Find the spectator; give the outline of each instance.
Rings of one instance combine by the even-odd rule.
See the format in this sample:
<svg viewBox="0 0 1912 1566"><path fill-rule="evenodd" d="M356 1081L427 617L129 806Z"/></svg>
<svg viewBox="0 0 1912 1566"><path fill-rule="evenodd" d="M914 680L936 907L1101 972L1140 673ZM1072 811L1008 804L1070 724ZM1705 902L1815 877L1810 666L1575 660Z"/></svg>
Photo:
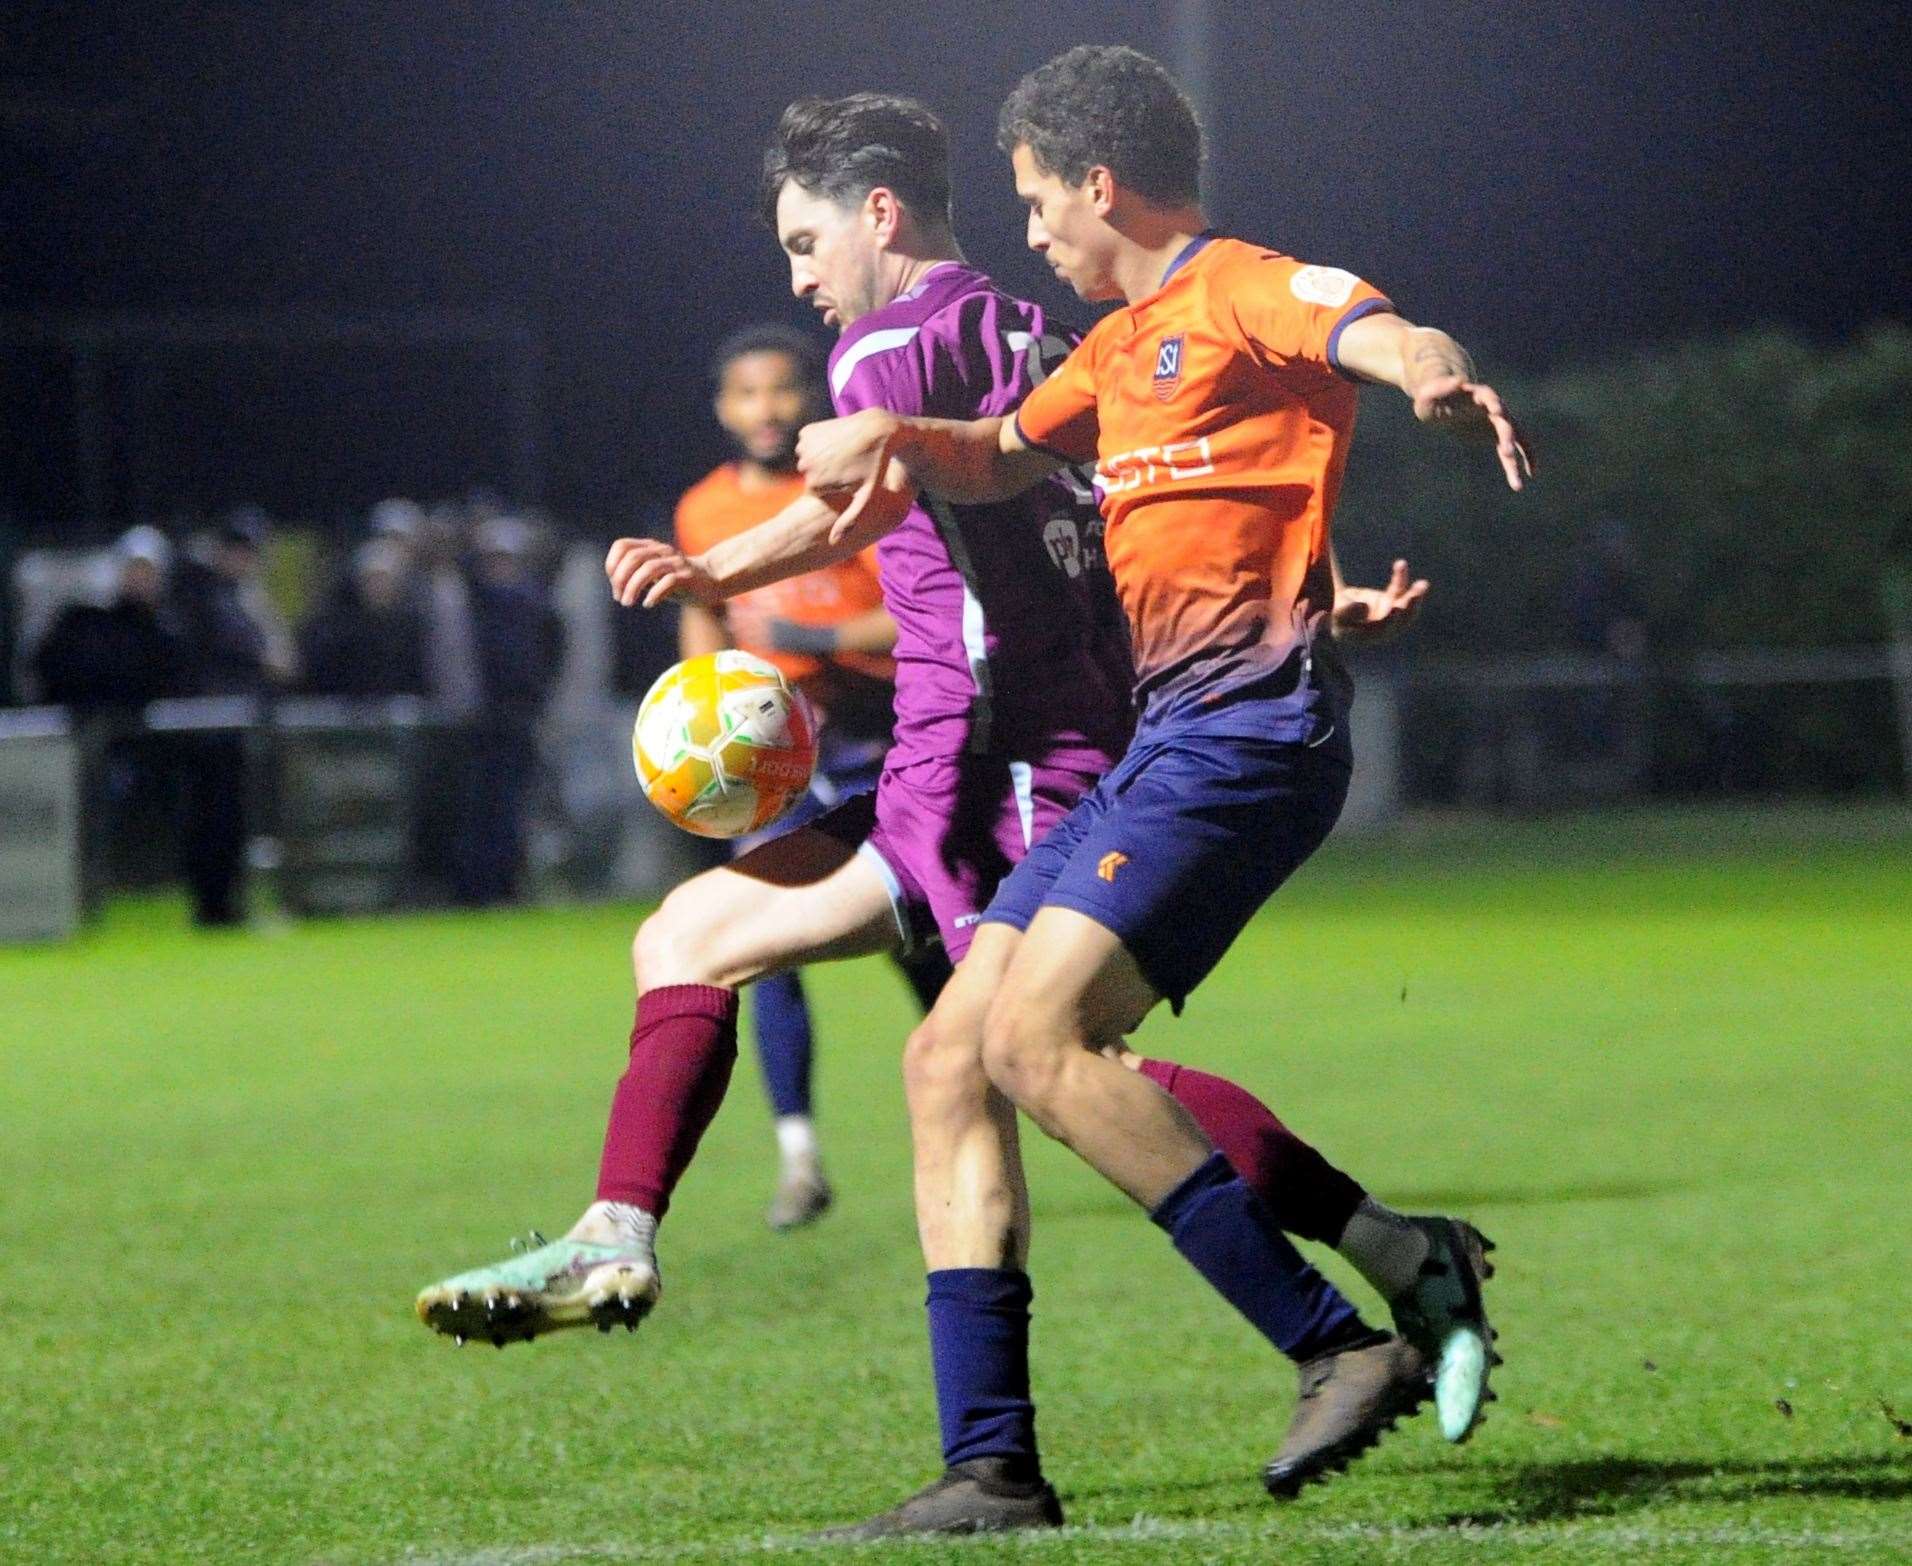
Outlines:
<svg viewBox="0 0 1912 1566"><path fill-rule="evenodd" d="M261 576L266 525L262 515L249 509L234 512L216 532L205 550L185 558L175 575L172 602L183 639L182 684L186 695L263 695L276 683L287 682L295 667L288 638L264 595Z"/></svg>
<svg viewBox="0 0 1912 1566"><path fill-rule="evenodd" d="M1645 653L1647 641L1644 588L1631 530L1619 519L1609 518L1599 522L1590 539L1582 543L1571 559L1565 591L1566 617L1573 641L1583 649L1623 659L1637 659Z"/></svg>
<svg viewBox="0 0 1912 1566"><path fill-rule="evenodd" d="M137 527L123 536L114 550L117 573L115 596L109 605L71 605L58 616L35 651L32 664L45 701L82 710L138 706L174 692L179 674L180 640L164 604L166 568L171 554L164 536L151 527Z"/></svg>
<svg viewBox="0 0 1912 1566"><path fill-rule="evenodd" d="M561 620L528 569L529 531L516 518L495 517L480 526L470 600L481 699L472 735L454 865L454 892L461 902L480 906L515 896L522 859L530 792L537 765L537 725L558 670L563 638Z"/></svg>
<svg viewBox="0 0 1912 1566"><path fill-rule="evenodd" d="M219 530L203 557L185 560L175 577L173 601L183 640L182 688L195 696L262 696L293 668L286 638L266 611L260 582L264 520L255 512L234 512ZM180 845L196 924L222 927L242 923L249 777L246 729L236 727L183 737L179 750L182 779Z"/></svg>
<svg viewBox="0 0 1912 1566"><path fill-rule="evenodd" d="M460 562L463 545L462 525L455 508L437 508L424 524L415 556L426 626L428 692L441 715L454 722L475 715L483 692L475 644L471 587Z"/></svg>
<svg viewBox="0 0 1912 1566"><path fill-rule="evenodd" d="M109 881L113 839L125 822L144 816L170 817L170 753L163 738L146 733L132 716L147 703L176 693L180 662L180 639L165 601L166 575L172 552L164 535L149 527L135 527L121 538L113 552L114 595L109 605L76 604L60 612L35 651L32 664L42 699L68 707L75 714L83 768L83 884L90 904Z"/></svg>
<svg viewBox="0 0 1912 1566"><path fill-rule="evenodd" d="M376 538L354 553L351 574L300 632L300 656L305 691L362 700L423 694L426 688L425 624L422 612L405 594L403 551L387 538Z"/></svg>
<svg viewBox="0 0 1912 1566"><path fill-rule="evenodd" d="M1646 787L1652 759L1648 738L1653 729L1646 659L1648 644L1645 589L1631 529L1616 517L1601 520L1572 556L1564 594L1565 618L1571 639L1580 649L1614 662L1614 680L1567 695L1564 705L1570 727L1565 749L1584 792L1594 798L1618 798Z"/></svg>
<svg viewBox="0 0 1912 1566"><path fill-rule="evenodd" d="M368 517L368 528L373 539L388 542L399 549L403 554L402 571L408 576L417 563L417 557L425 536L427 519L423 509L409 499L394 497L382 501L373 506Z"/></svg>
<svg viewBox="0 0 1912 1566"><path fill-rule="evenodd" d="M434 714L447 725L465 725L475 718L480 704L481 684L474 638L470 582L464 569L465 525L461 507L438 503L417 523L411 548L413 563L411 591L425 620L426 691ZM470 733L461 728L434 728L426 734L419 807L417 869L420 886L445 895L454 894L471 760ZM372 521L380 536L390 538L394 519L401 530L415 519L409 511L379 507Z"/></svg>

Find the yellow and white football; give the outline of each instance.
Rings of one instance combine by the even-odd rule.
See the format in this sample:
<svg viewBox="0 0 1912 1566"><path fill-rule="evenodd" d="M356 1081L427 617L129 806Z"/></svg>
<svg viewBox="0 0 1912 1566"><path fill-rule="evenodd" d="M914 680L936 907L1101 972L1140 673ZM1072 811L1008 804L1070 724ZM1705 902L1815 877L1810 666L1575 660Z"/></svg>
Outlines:
<svg viewBox="0 0 1912 1566"><path fill-rule="evenodd" d="M674 824L697 835L729 839L763 829L787 811L807 790L816 760L815 723L807 702L771 663L735 649L679 661L656 680L639 707L633 735L633 754L638 778L648 800Z"/></svg>

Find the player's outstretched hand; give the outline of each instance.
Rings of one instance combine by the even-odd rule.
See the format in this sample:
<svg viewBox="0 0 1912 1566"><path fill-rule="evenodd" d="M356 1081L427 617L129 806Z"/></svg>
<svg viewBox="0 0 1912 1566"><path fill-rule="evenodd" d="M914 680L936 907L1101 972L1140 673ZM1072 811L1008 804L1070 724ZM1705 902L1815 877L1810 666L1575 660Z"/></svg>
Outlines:
<svg viewBox="0 0 1912 1566"><path fill-rule="evenodd" d="M604 564L614 597L621 606L653 608L667 598L678 597L710 607L722 602L722 595L700 560L663 541L644 538L621 538L612 544Z"/></svg>
<svg viewBox="0 0 1912 1566"><path fill-rule="evenodd" d="M1372 645L1391 640L1411 627L1431 586L1426 579L1411 579L1406 560L1395 560L1387 586L1376 589L1344 586L1337 591L1331 623L1335 638L1353 645Z"/></svg>
<svg viewBox="0 0 1912 1566"><path fill-rule="evenodd" d="M900 424L895 415L879 408L869 408L849 416L811 423L799 432L796 463L811 491L827 499L856 494L883 466L888 447Z"/></svg>
<svg viewBox="0 0 1912 1566"><path fill-rule="evenodd" d="M1449 425L1457 433L1492 440L1510 488L1519 491L1535 470L1529 447L1496 391L1490 386L1453 376L1438 376L1417 387L1413 401L1415 416L1423 423Z"/></svg>

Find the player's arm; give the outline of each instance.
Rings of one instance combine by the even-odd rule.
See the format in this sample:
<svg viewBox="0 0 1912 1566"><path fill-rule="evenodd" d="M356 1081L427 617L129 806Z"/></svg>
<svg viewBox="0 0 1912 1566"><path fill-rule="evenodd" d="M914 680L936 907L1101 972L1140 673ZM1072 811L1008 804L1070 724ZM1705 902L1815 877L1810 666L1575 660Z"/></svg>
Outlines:
<svg viewBox="0 0 1912 1566"><path fill-rule="evenodd" d="M692 602L685 602L681 608L678 627L679 657L685 659L725 650L731 644L725 619L720 612Z"/></svg>
<svg viewBox="0 0 1912 1566"><path fill-rule="evenodd" d="M832 651L873 656L886 656L894 651L898 634L896 622L885 608L879 606L844 621L835 628L836 644Z"/></svg>
<svg viewBox="0 0 1912 1566"><path fill-rule="evenodd" d="M1337 368L1361 379L1396 386L1412 400L1417 418L1424 423L1448 426L1457 434L1492 440L1510 487L1518 491L1533 472L1533 462L1522 436L1494 388L1478 381L1470 356L1448 333L1415 325L1385 309L1350 321L1339 333L1333 355Z"/></svg>
<svg viewBox="0 0 1912 1566"><path fill-rule="evenodd" d="M672 597L710 608L737 594L830 565L858 553L895 527L908 512L915 492L901 468L891 463L840 506L806 493L767 521L724 539L700 554L688 554L673 544L654 539L624 538L615 541L606 557L606 570L615 599L625 607L652 607Z"/></svg>
<svg viewBox="0 0 1912 1566"><path fill-rule="evenodd" d="M1023 491L1062 465L1061 457L1030 447L1011 418L991 417L968 421L903 416L872 406L852 415L808 425L798 436L798 465L813 492L825 496L849 494L865 484L881 462L897 462L916 485L955 503L970 504L1005 499Z"/></svg>

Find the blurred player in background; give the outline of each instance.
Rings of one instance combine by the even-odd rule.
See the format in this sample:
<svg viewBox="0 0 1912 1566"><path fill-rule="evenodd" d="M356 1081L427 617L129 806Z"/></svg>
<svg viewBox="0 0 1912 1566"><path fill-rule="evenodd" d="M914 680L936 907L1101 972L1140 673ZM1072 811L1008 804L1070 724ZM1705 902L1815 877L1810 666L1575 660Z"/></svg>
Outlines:
<svg viewBox="0 0 1912 1566"><path fill-rule="evenodd" d="M866 551L811 573L770 583L718 606L681 605L678 652L684 659L733 646L771 661L809 700L821 721L818 767L808 795L770 830L733 843L734 858L813 821L843 800L875 788L891 738L896 625L884 606L873 552ZM683 494L675 512L675 535L678 548L695 555L768 520L805 493L794 463L797 431L829 407L821 354L802 333L767 324L743 329L724 341L713 358L714 414L738 453ZM781 1171L767 1221L780 1231L809 1222L826 1212L833 1196L822 1167L813 1111L813 1029L799 975L794 969L766 974L749 987L758 1054L774 1116ZM932 945L896 958L925 1012L950 973L942 948Z"/></svg>
<svg viewBox="0 0 1912 1566"><path fill-rule="evenodd" d="M937 938L960 963L999 881L1106 771L1131 730L1129 651L1101 551L1101 521L1082 475L1054 474L1007 503L955 506L879 484L838 539L837 508L810 496L696 557L654 540L619 539L606 566L625 605L678 596L709 605L850 555L879 538L883 592L898 625L897 738L876 792L681 887L640 931L634 953L639 999L629 1065L613 1099L596 1201L562 1241L423 1290L417 1310L439 1332L511 1342L564 1326L636 1324L659 1296L654 1237L670 1196L724 1093L735 1053L736 988L767 970ZM1038 307L1005 295L962 259L950 226L946 134L914 100L862 94L790 107L766 160L765 197L798 292L843 331L829 366L836 407L977 415L1009 411L1069 350ZM915 1141L918 1221L929 1269L929 1323L946 1473L920 1496L857 1532L967 1531L1056 1524L1061 1510L1039 1467L1028 1383L1029 1219L1011 1104L991 1088L966 1024L941 1016L955 981L906 1047L904 1073ZM1262 1195L1276 1223L1344 1250L1371 1279L1377 1251L1358 1242L1379 1226L1394 1240L1416 1233L1405 1219L1360 1223L1375 1204L1246 1091L1217 1077L1124 1054L1125 1063L1172 1093ZM1305 1399L1294 1429L1311 1475L1389 1417L1372 1380ZM1382 634L1410 618L1426 584L1387 587L1336 595L1337 622ZM1323 1304L1322 1352L1397 1341L1372 1332L1298 1256L1294 1283ZM1417 1388L1425 1366L1412 1352L1385 1359ZM1415 1279L1389 1297L1420 1299Z"/></svg>

